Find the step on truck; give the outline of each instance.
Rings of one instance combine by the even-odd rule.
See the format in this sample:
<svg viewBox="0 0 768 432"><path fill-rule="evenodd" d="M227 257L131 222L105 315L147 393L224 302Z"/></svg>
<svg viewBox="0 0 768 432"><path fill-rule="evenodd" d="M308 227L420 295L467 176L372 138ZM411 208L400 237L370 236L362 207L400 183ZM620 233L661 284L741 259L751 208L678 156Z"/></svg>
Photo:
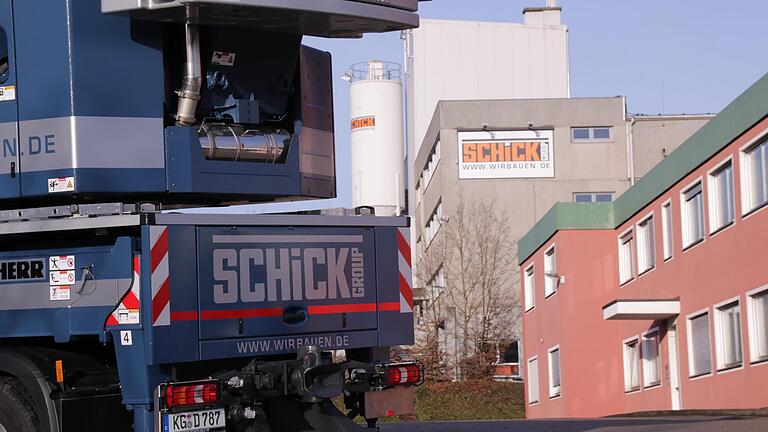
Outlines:
<svg viewBox="0 0 768 432"><path fill-rule="evenodd" d="M199 213L185 208L243 203L335 197L336 177L330 54L301 44L303 35L340 38L417 27L417 0L40 0L0 0L0 389L0 432L11 432L356 431L375 427L377 418L414 412L414 388L424 380L420 363L396 361L391 348L413 344L413 310L408 221L407 217L237 214L236 207Z"/></svg>

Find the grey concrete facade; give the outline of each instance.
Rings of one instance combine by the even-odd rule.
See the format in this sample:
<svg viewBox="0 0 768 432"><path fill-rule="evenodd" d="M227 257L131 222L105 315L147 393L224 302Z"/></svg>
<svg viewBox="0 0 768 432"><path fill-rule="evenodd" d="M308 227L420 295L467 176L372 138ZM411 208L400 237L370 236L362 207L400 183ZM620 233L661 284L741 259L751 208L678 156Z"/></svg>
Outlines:
<svg viewBox="0 0 768 432"><path fill-rule="evenodd" d="M488 202L493 201L505 210L508 221L505 226L511 239L515 241L526 232L557 202L574 200L574 193L611 193L615 198L631 185L633 177L640 177L708 121L712 115L648 116L627 115L625 97L604 98L532 99L467 101L439 101L411 171L417 188L409 191L417 206L409 211L413 216L415 267L419 266L419 256L429 250L430 243L426 237L440 238L442 228L427 235L427 225L440 204L442 219L449 221L455 212L461 198ZM490 137L493 131L526 131L531 130L553 130L554 177L538 178L459 179L459 131L487 131ZM418 274L414 281L416 302L423 308L429 305L434 289L430 287L430 276ZM572 140L572 128L610 128L610 139ZM516 296L520 288L519 275L512 273L508 285L510 295ZM429 164L433 160L429 181L422 175ZM435 164L433 155L439 146L439 159ZM447 340L446 351L451 352L450 338L443 338ZM444 332L451 333L451 323L447 322ZM441 307L438 303L429 307Z"/></svg>

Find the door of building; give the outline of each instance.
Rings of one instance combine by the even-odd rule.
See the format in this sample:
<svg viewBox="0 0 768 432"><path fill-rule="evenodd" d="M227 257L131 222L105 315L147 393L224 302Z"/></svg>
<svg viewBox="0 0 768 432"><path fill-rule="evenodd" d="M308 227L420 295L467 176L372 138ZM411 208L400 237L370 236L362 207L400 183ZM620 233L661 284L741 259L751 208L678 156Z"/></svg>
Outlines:
<svg viewBox="0 0 768 432"><path fill-rule="evenodd" d="M680 383L679 361L678 350L678 342L676 326L676 322L672 319L668 324L667 334L668 342L669 359L668 368L671 398L671 410L680 410L682 407Z"/></svg>

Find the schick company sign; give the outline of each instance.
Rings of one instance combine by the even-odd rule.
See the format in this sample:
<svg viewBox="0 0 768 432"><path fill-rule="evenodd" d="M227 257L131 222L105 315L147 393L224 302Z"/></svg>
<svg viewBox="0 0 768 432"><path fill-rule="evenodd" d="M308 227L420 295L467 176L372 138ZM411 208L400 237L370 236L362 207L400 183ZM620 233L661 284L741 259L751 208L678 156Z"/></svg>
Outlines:
<svg viewBox="0 0 768 432"><path fill-rule="evenodd" d="M365 296L365 254L362 247L362 236L357 235L333 236L301 236L297 235L283 236L261 235L218 235L212 237L216 248L213 252L213 299L216 304L231 304L239 301L249 303L287 301L359 298ZM222 247L224 243L239 243L240 248ZM314 246L303 246L311 242ZM342 245L338 243L351 243Z"/></svg>

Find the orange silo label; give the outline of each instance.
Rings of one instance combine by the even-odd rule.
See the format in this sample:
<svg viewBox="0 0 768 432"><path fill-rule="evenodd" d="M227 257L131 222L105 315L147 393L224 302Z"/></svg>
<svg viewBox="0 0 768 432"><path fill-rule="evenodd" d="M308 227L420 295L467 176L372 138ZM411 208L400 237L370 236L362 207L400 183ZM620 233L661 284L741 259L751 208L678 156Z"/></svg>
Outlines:
<svg viewBox="0 0 768 432"><path fill-rule="evenodd" d="M364 116L362 117L356 117L351 120L351 129L352 131L364 129L371 129L375 127L375 116Z"/></svg>

